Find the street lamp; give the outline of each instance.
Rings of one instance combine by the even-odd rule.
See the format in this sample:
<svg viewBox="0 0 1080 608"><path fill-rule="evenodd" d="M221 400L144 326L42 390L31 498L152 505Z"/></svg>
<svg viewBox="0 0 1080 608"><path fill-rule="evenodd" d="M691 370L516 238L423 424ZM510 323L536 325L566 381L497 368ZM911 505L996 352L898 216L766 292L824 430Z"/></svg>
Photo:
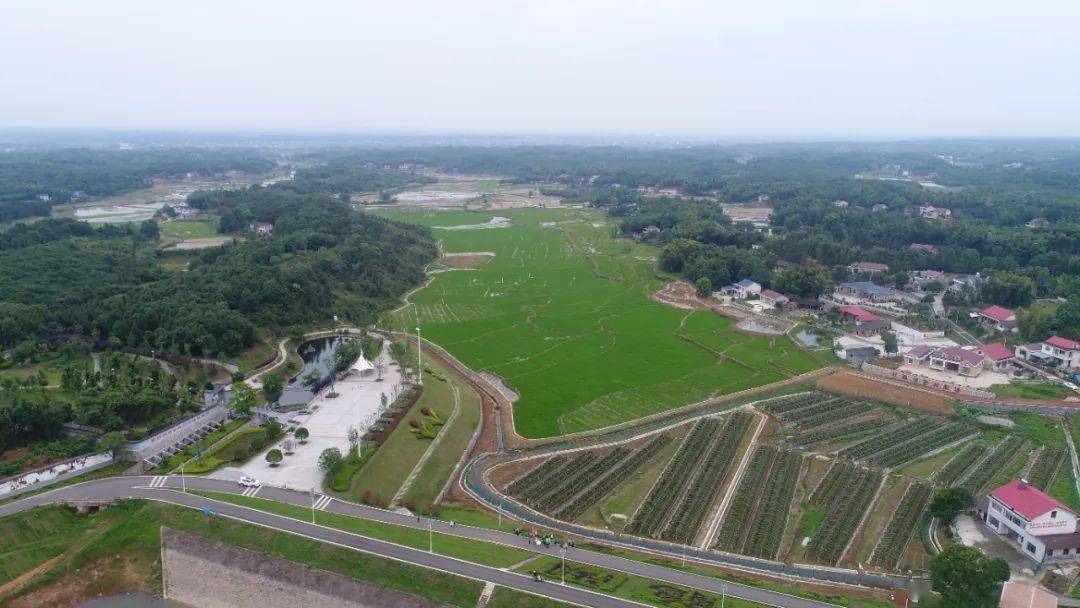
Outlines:
<svg viewBox="0 0 1080 608"><path fill-rule="evenodd" d="M432 521L429 517L428 521L429 535L429 553L433 553L433 536L432 525Z"/></svg>
<svg viewBox="0 0 1080 608"><path fill-rule="evenodd" d="M311 504L311 523L315 525L315 491L313 486L310 490Z"/></svg>
<svg viewBox="0 0 1080 608"><path fill-rule="evenodd" d="M422 384L422 374L421 351L421 329L419 325L416 326L417 338L417 350L418 366L417 370L418 374L418 384Z"/></svg>

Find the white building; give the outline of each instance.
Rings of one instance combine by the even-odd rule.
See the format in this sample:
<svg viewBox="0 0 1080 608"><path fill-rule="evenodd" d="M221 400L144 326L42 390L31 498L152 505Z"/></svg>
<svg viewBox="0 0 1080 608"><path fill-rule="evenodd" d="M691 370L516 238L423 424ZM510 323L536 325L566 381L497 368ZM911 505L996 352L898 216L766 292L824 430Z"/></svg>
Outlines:
<svg viewBox="0 0 1080 608"><path fill-rule="evenodd" d="M1080 558L1080 535L1077 531L1077 514L1020 478L992 491L987 497L985 520L986 525L1016 546L1019 551L1037 563L1071 561Z"/></svg>
<svg viewBox="0 0 1080 608"><path fill-rule="evenodd" d="M1053 336L1044 342L1020 345L1015 348L1015 354L1017 358L1030 362L1063 369L1080 369L1080 342L1057 336Z"/></svg>
<svg viewBox="0 0 1080 608"><path fill-rule="evenodd" d="M721 290L723 294L731 296L736 299L744 299L761 294L762 288L760 284L749 279L745 279L733 284L725 285Z"/></svg>

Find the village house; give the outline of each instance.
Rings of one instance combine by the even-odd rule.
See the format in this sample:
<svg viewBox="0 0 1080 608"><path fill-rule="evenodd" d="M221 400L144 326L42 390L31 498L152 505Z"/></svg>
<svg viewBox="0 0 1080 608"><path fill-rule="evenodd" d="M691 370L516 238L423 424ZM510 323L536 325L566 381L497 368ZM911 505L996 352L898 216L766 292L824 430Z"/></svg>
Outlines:
<svg viewBox="0 0 1080 608"><path fill-rule="evenodd" d="M1029 584L1022 583L1014 580L1004 582L998 608L1057 608L1059 604L1057 596L1047 591Z"/></svg>
<svg viewBox="0 0 1080 608"><path fill-rule="evenodd" d="M1015 355L1018 359L1050 367L1056 367L1064 369L1080 369L1080 342L1054 335L1044 342L1020 345L1015 348Z"/></svg>
<svg viewBox="0 0 1080 608"><path fill-rule="evenodd" d="M952 220L952 213L950 209L944 208L940 208L927 204L919 207L919 216L924 219L943 220Z"/></svg>
<svg viewBox="0 0 1080 608"><path fill-rule="evenodd" d="M1025 224L1026 227L1032 229L1041 229L1049 227L1049 221L1045 218L1039 217L1032 219Z"/></svg>
<svg viewBox="0 0 1080 608"><path fill-rule="evenodd" d="M770 289L765 289L760 292L760 301L770 307L776 308L785 306L789 301L788 297L780 293Z"/></svg>
<svg viewBox="0 0 1080 608"><path fill-rule="evenodd" d="M833 202L833 206L839 208L846 208L850 205L848 201L844 200L837 200Z"/></svg>
<svg viewBox="0 0 1080 608"><path fill-rule="evenodd" d="M746 299L750 297L755 296L761 293L762 288L760 284L749 279L745 279L733 284L725 285L720 291L725 295L729 295L736 299Z"/></svg>
<svg viewBox="0 0 1080 608"><path fill-rule="evenodd" d="M984 354L978 349L955 346L937 347L930 345L919 345L909 350L904 356L904 363L911 365L925 365L934 370L950 372L969 377L976 377L982 373L986 360Z"/></svg>
<svg viewBox="0 0 1080 608"><path fill-rule="evenodd" d="M661 230L658 226L654 225L649 225L643 229L633 234L632 237L634 240L639 241L647 238L651 236L659 234Z"/></svg>
<svg viewBox="0 0 1080 608"><path fill-rule="evenodd" d="M888 210L888 206L882 203L878 203L871 206L871 211L876 213L886 211Z"/></svg>
<svg viewBox="0 0 1080 608"><path fill-rule="evenodd" d="M934 270L918 270L911 273L911 278L920 288L931 282L940 282L944 286L946 277L945 272Z"/></svg>
<svg viewBox="0 0 1080 608"><path fill-rule="evenodd" d="M1025 479L1016 479L990 492L987 497L984 521L988 527L1013 545L1023 554L1037 563L1075 561L1080 555L1080 534L1077 530L1077 515L1067 507L1031 485Z"/></svg>
<svg viewBox="0 0 1080 608"><path fill-rule="evenodd" d="M981 349L986 359L985 367L993 371L1004 372L1008 372L1015 359L1014 352L1001 343L985 344Z"/></svg>
<svg viewBox="0 0 1080 608"><path fill-rule="evenodd" d="M831 309L831 304L823 301L816 297L810 296L805 297L798 297L793 300L793 303L800 309L806 310L815 313L826 312Z"/></svg>
<svg viewBox="0 0 1080 608"><path fill-rule="evenodd" d="M886 272L889 270L889 266L883 263L867 262L864 261L851 264L846 269L852 274L866 274L871 275L881 272Z"/></svg>
<svg viewBox="0 0 1080 608"><path fill-rule="evenodd" d="M889 328L889 323L876 315L855 306L844 306L839 309L843 322L853 324L851 333L858 336L865 337L871 336Z"/></svg>
<svg viewBox="0 0 1080 608"><path fill-rule="evenodd" d="M1015 314L1012 310L996 305L992 305L982 310L977 313L973 313L975 318L988 329L1000 333L1011 333L1017 331L1017 319Z"/></svg>
<svg viewBox="0 0 1080 608"><path fill-rule="evenodd" d="M880 302L892 300L896 297L891 289L881 286L869 281L841 283L836 290L838 295L852 297L875 302Z"/></svg>
<svg viewBox="0 0 1080 608"><path fill-rule="evenodd" d="M254 230L258 236L269 236L273 234L274 226L272 223L262 222L257 222L254 226Z"/></svg>
<svg viewBox="0 0 1080 608"><path fill-rule="evenodd" d="M851 364L857 367L879 356L879 350L873 346L860 346L846 349L844 355L846 361Z"/></svg>

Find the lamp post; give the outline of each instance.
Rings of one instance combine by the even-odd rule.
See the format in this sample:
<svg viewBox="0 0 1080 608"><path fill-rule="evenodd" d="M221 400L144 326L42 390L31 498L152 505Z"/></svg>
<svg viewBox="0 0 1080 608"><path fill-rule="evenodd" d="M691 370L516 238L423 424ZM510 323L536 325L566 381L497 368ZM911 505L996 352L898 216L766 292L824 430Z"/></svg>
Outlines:
<svg viewBox="0 0 1080 608"><path fill-rule="evenodd" d="M433 553L433 541L432 520L428 518L429 538L429 553Z"/></svg>
<svg viewBox="0 0 1080 608"><path fill-rule="evenodd" d="M315 525L315 491L313 486L310 490L311 504L311 523Z"/></svg>
<svg viewBox="0 0 1080 608"><path fill-rule="evenodd" d="M565 562L566 550L565 546L560 548L561 566L561 584L565 587Z"/></svg>
<svg viewBox="0 0 1080 608"><path fill-rule="evenodd" d="M180 470L182 482L182 490L185 494L186 492L186 478L184 472L184 464L182 463L180 467Z"/></svg>
<svg viewBox="0 0 1080 608"><path fill-rule="evenodd" d="M422 373L421 350L421 329L419 325L416 326L417 338L417 351L418 366L417 370L418 376L418 384L422 384Z"/></svg>
<svg viewBox="0 0 1080 608"><path fill-rule="evenodd" d="M721 584L721 608L724 608L724 606L726 599L726 595L727 585L725 584Z"/></svg>

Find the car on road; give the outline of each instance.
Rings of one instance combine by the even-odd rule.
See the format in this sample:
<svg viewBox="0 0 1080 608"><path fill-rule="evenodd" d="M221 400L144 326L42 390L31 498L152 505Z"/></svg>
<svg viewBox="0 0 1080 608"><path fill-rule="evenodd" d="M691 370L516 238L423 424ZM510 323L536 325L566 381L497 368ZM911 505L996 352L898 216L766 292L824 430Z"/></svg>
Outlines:
<svg viewBox="0 0 1080 608"><path fill-rule="evenodd" d="M239 480L239 485L243 487L248 487L248 488L261 486L261 483L257 479L247 476L241 476Z"/></svg>

